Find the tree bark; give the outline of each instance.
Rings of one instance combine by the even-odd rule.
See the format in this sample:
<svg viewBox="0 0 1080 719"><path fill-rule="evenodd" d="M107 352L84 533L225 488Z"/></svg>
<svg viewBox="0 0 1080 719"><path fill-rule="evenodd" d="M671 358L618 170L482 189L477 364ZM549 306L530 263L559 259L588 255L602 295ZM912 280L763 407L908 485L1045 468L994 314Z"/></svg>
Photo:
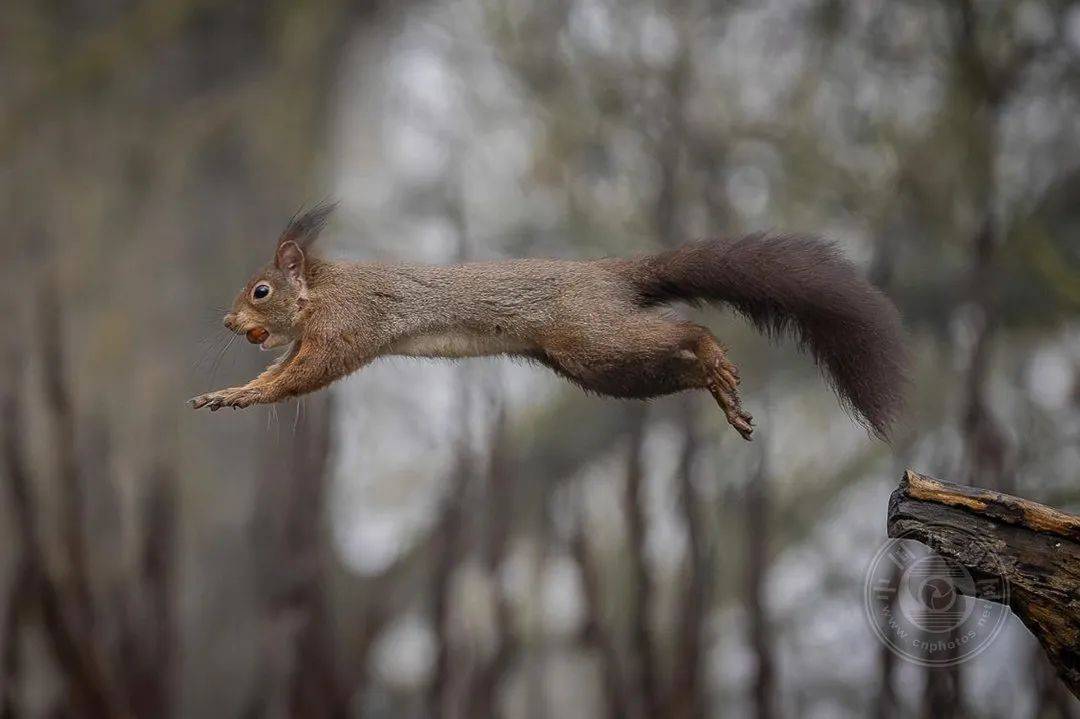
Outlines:
<svg viewBox="0 0 1080 719"><path fill-rule="evenodd" d="M976 577L1001 577L1009 586L1007 604L1038 639L1063 683L1080 699L1080 567L1080 518L1031 501L996 492L943 482L908 470L889 500L888 535L921 540L945 560L963 566ZM975 582L977 595L990 601L1003 602L992 584ZM970 552L973 535L989 544L991 551Z"/></svg>

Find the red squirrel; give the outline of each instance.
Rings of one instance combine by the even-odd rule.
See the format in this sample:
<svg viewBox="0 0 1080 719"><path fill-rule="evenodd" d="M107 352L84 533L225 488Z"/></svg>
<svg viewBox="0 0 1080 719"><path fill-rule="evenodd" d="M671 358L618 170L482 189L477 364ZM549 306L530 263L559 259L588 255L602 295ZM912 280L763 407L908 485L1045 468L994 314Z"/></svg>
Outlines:
<svg viewBox="0 0 1080 719"><path fill-rule="evenodd" d="M751 439L754 419L742 408L737 390L740 377L725 348L707 328L661 311L669 302L728 304L768 336L790 333L822 368L839 399L883 439L901 407L905 379L906 349L897 308L827 242L797 235L754 234L730 240L710 239L644 257L583 260L520 259L439 266L326 261L310 254L335 205L322 204L293 218L279 238L273 261L251 276L224 319L225 326L265 349L289 345L288 351L248 384L204 394L189 401L194 408L244 407L274 402L320 389L382 356L457 358L508 354L539 362L589 391L614 397L644 399L692 389L708 389L741 437Z"/></svg>

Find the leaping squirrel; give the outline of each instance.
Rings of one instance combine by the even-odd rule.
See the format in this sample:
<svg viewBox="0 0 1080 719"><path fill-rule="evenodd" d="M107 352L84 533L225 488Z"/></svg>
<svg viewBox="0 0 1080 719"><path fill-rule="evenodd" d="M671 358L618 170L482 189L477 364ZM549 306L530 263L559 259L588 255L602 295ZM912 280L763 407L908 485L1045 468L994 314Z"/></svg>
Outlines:
<svg viewBox="0 0 1080 719"><path fill-rule="evenodd" d="M336 205L323 203L292 219L278 241L273 261L252 276L223 320L228 328L266 349L292 344L288 351L248 384L204 394L189 401L194 408L248 407L313 392L383 356L458 358L510 354L539 362L587 390L614 397L647 398L693 389L708 389L740 436L750 440L754 420L741 406L737 388L740 373L707 327L672 317L659 309L672 302L727 304L750 320L760 332L775 336L789 331L825 372L843 404L854 409L872 431L883 438L900 410L905 382L905 345L897 308L827 242L798 235L754 234L731 240L712 239L640 258L573 261L538 259L463 263L445 266L325 261L309 252Z"/></svg>

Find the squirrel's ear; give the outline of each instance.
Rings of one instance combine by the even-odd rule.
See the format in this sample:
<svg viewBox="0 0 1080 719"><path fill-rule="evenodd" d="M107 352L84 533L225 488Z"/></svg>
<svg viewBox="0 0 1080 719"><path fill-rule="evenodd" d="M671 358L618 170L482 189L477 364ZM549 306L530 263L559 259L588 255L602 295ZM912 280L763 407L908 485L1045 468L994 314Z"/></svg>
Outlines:
<svg viewBox="0 0 1080 719"><path fill-rule="evenodd" d="M323 201L308 210L293 216L279 239L279 246L289 242L294 242L302 249L307 249L318 237L339 203L330 201Z"/></svg>
<svg viewBox="0 0 1080 719"><path fill-rule="evenodd" d="M283 272L290 281L296 284L303 285L304 253L295 241L286 241L279 245L276 253L275 262L276 267Z"/></svg>

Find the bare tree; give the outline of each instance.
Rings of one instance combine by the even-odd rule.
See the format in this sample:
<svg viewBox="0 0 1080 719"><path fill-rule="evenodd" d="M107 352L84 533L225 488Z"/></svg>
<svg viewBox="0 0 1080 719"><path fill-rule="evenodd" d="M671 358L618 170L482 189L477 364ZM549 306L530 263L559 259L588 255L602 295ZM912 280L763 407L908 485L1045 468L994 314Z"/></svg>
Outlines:
<svg viewBox="0 0 1080 719"><path fill-rule="evenodd" d="M647 527L644 508L645 490L642 453L646 427L646 410L644 405L633 405L633 424L627 448L623 509L627 520L629 551L631 560L633 607L631 615L631 641L636 659L635 678L642 716L656 716L661 708L661 696L658 658L651 631L651 620L653 608L653 596L652 581L646 554L646 537Z"/></svg>
<svg viewBox="0 0 1080 719"><path fill-rule="evenodd" d="M768 471L765 448L762 444L758 470L745 487L745 521L747 548L747 607L749 615L749 640L757 663L752 692L755 717L759 719L770 719L777 716L775 666L772 651L772 640L766 604L765 586L769 561L769 532Z"/></svg>
<svg viewBox="0 0 1080 719"><path fill-rule="evenodd" d="M519 644L510 602L499 575L511 542L511 520L514 514L515 482L506 425L508 420L503 400L496 400L497 404L490 433L486 482L483 501L487 504L486 534L483 549L486 569L494 600L494 617L495 645L489 657L476 669L469 692L469 709L466 716L485 717L496 715L497 693L504 677L511 668L519 649Z"/></svg>
<svg viewBox="0 0 1080 719"><path fill-rule="evenodd" d="M90 584L81 587L80 582L90 578L84 566L74 572L75 580L58 579L50 569L43 532L38 518L41 514L27 462L20 395L21 373L13 371L3 398L4 460L21 547L20 572L25 583L22 596L14 597L16 611L5 635L5 665L18 678L18 640L22 625L31 617L27 604L33 602L47 637L53 657L70 690L62 709L89 717L123 717L131 714L124 687L116 673L116 663L95 632ZM42 321L46 392L54 430L72 446L61 450L61 493L72 487L81 494L78 462L74 455L74 412L61 359L60 314L58 303L47 304ZM65 522L74 522L74 532L66 524L63 544L69 562L75 565L84 563L87 555L83 536L85 517L82 502L64 500ZM15 711L13 693L5 697L5 711Z"/></svg>
<svg viewBox="0 0 1080 719"><path fill-rule="evenodd" d="M602 575L589 545L586 524L583 517L579 517L571 541L570 550L581 573L585 615L580 637L582 644L593 648L599 655L607 713L609 719L616 719L632 716L617 646L614 638L604 622L602 607Z"/></svg>
<svg viewBox="0 0 1080 719"><path fill-rule="evenodd" d="M964 458L968 483L1005 490L1007 448L1004 435L988 404L985 386L997 322L995 303L996 289L995 252L1002 236L995 202L998 194L995 176L1001 108L1012 92L1025 60L1026 52L1018 51L1004 63L985 54L982 46L979 11L973 2L966 0L948 8L955 64L955 85L966 101L974 121L967 130L972 144L972 176L976 184L971 195L979 225L971 240L968 302L974 313L975 335L968 358L963 415L960 424L964 440ZM928 669L923 708L926 717L966 716L961 669L955 664L945 669Z"/></svg>
<svg viewBox="0 0 1080 719"><path fill-rule="evenodd" d="M456 670L450 620L451 579L463 555L465 506L468 482L474 467L471 444L466 435L458 440L457 453L447 480L447 488L435 534L439 538L432 559L432 572L430 592L433 630L436 640L436 657L428 693L428 711L431 717L458 717L460 713L455 694L456 684L460 677Z"/></svg>

